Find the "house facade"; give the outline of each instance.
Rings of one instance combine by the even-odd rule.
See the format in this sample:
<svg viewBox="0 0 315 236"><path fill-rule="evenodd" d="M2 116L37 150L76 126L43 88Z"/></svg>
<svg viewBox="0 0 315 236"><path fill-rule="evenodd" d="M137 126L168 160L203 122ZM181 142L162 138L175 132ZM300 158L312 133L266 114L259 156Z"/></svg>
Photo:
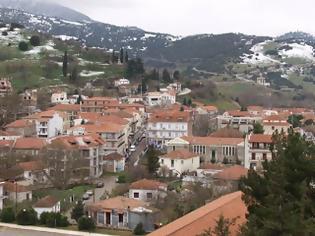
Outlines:
<svg viewBox="0 0 315 236"><path fill-rule="evenodd" d="M108 200L99 201L87 205L86 210L87 208L88 213L96 222L97 226L113 228L126 229L130 229L132 230L141 222L145 231L149 232L154 230L154 224L157 220L158 212L157 210L149 206L146 202L138 200L118 196L118 197L107 199Z"/></svg>
<svg viewBox="0 0 315 236"><path fill-rule="evenodd" d="M162 106L174 104L176 103L176 93L175 91L171 91L165 90L167 91L153 92L149 92L146 94L145 101L148 106Z"/></svg>
<svg viewBox="0 0 315 236"><path fill-rule="evenodd" d="M185 173L190 172L197 171L197 170L200 166L200 156L197 154L192 153L186 150L175 150L161 156L159 156L160 169L160 173L162 176L162 169L165 168L172 172L173 175L179 176Z"/></svg>
<svg viewBox="0 0 315 236"><path fill-rule="evenodd" d="M104 157L103 163L104 169L105 171L115 173L124 171L125 167L125 158L121 155L117 153L110 153Z"/></svg>
<svg viewBox="0 0 315 236"><path fill-rule="evenodd" d="M46 196L46 197L39 199L33 206L34 210L37 212L37 216L40 217L43 212L51 212L56 213L60 212L60 201L54 197L52 196Z"/></svg>
<svg viewBox="0 0 315 236"><path fill-rule="evenodd" d="M3 202L5 197L4 194L4 182L0 182L0 210L4 209L3 208Z"/></svg>
<svg viewBox="0 0 315 236"><path fill-rule="evenodd" d="M165 197L166 196L167 188L167 184L159 182L154 180L143 179L132 183L129 188L129 198L135 199L143 201L150 201Z"/></svg>
<svg viewBox="0 0 315 236"><path fill-rule="evenodd" d="M77 151L79 156L83 158L81 166L89 169L89 177L93 177L93 178L101 176L103 172L103 164L104 148L105 142L100 137L96 136L86 135L88 136L64 136L56 138L51 141L51 148L60 147L66 150L71 151Z"/></svg>
<svg viewBox="0 0 315 236"><path fill-rule="evenodd" d="M179 137L172 140L167 143L167 151L186 150L200 156L201 162L206 163L233 163L237 163L244 164L245 148L245 143L243 138L232 138L210 137L184 136L183 137Z"/></svg>
<svg viewBox="0 0 315 236"><path fill-rule="evenodd" d="M10 200L14 202L16 202L15 201L19 203L24 201L27 200L32 200L32 192L30 188L26 186L21 185L15 182L16 183L9 182L5 182L4 185L4 195Z"/></svg>
<svg viewBox="0 0 315 236"><path fill-rule="evenodd" d="M169 112L162 111L151 114L148 120L146 133L147 141L152 145L159 147L165 147L166 143L171 140L177 137L186 136L192 134L192 116L190 112L180 111L171 111Z"/></svg>
<svg viewBox="0 0 315 236"><path fill-rule="evenodd" d="M272 153L270 149L271 146L273 142L272 137L272 135L262 134L250 134L246 136L245 141L245 162L244 166L247 168L258 169L256 168L261 169L262 167L262 163L265 161L270 161L272 158Z"/></svg>

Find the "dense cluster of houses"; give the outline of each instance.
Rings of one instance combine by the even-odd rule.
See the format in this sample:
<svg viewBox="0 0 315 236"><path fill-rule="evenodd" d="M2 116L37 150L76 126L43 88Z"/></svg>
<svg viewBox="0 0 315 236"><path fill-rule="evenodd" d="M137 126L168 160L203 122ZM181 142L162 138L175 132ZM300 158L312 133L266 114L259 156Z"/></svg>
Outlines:
<svg viewBox="0 0 315 236"><path fill-rule="evenodd" d="M147 145L151 145L160 150L164 153L158 156L160 165L158 174L162 176L173 176L182 177L184 182L190 182L199 181L208 185L207 179L220 185L220 181L228 181L232 184L247 173L250 168L258 170L262 167L262 163L272 159L272 153L270 148L273 143L272 134L277 131L287 133L292 126L288 121L289 117L293 115L299 115L311 120L315 120L315 114L312 110L300 108L289 109L277 108L268 109L257 106L249 106L246 111L236 110L226 111L220 114L216 107L197 103L195 107L187 107L176 102L176 96L181 90L180 83L172 84L158 92L148 92L137 100L133 96L121 98L105 97L68 96L65 92L53 93L51 97L51 107L45 111L34 112L5 125L0 133L0 156L4 157L9 153L13 155L31 156L33 160L19 163L9 171L1 171L0 178L5 181L0 182L0 209L3 209L3 199L8 198L13 201L21 202L32 198L31 186L49 181L47 177L55 171L53 167L44 165L41 160L35 158L44 150L55 147L61 150L76 151L87 161L85 163L89 178L98 178L105 172L117 172L124 171L132 146L136 146L139 140L145 137ZM99 226L133 229L138 223L142 222L146 231L153 231L159 211L150 205L151 200L165 197L167 190L166 184L153 180L143 179L131 184L128 196L121 196L100 201L87 205L87 210ZM216 131L208 136L193 136L195 118L199 115L204 116L213 121L212 126ZM48 196L35 204L35 210L39 213L46 211L60 211L60 201ZM258 123L262 124L263 132L258 134L253 133L254 126ZM116 82L116 86L129 86L128 80L123 79ZM226 201L239 201L239 194L230 196ZM24 95L25 99L32 100L32 93ZM301 127L298 131L305 134ZM182 226L181 231L186 227ZM5 169L5 165L0 168Z"/></svg>

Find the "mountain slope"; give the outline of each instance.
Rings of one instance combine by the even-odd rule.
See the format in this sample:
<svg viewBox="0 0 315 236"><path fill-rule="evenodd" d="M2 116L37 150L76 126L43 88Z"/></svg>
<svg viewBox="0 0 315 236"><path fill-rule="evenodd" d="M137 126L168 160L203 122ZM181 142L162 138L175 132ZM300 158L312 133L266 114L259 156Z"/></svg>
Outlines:
<svg viewBox="0 0 315 236"><path fill-rule="evenodd" d="M248 53L250 48L257 43L264 41L271 38L265 37L249 36L241 34L236 34L232 33L217 35L196 35L183 38L177 37L167 34L147 32L141 29L134 27L121 27L94 21L71 21L60 18L32 14L21 10L7 9L1 8L0 13L1 18L5 23L16 22L24 25L29 29L40 32L50 34L56 37L77 39L84 45L91 47L98 47L117 50L121 48L126 48L131 56L141 56L145 60L146 64L156 67L174 67L180 63L187 67L196 68L213 72L222 72L225 68L225 63L233 61L238 62L244 53Z"/></svg>
<svg viewBox="0 0 315 236"><path fill-rule="evenodd" d="M91 21L91 19L87 16L72 9L62 6L58 4L52 3L48 1L30 0L0 0L0 7L21 10L34 14L41 15L45 15L45 16L62 18L67 20L74 21Z"/></svg>

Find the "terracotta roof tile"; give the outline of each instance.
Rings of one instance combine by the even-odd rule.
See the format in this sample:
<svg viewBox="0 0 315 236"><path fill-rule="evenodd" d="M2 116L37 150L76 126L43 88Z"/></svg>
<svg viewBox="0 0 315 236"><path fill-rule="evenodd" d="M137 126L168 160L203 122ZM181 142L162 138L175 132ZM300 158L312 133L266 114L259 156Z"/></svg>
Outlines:
<svg viewBox="0 0 315 236"><path fill-rule="evenodd" d="M24 138L18 138L15 143L14 148L14 149L31 150L39 150L43 148L47 145L47 141L44 139L28 137Z"/></svg>
<svg viewBox="0 0 315 236"><path fill-rule="evenodd" d="M188 122L191 120L192 116L190 112L184 111L175 111L169 110L171 111L161 111L154 113L150 115L149 122L155 123L158 122Z"/></svg>
<svg viewBox="0 0 315 236"><path fill-rule="evenodd" d="M249 143L270 143L274 142L272 140L272 135L260 134L251 134L249 137Z"/></svg>
<svg viewBox="0 0 315 236"><path fill-rule="evenodd" d="M199 154L195 154L190 152L186 150L175 150L161 156L159 157L163 158L178 159L189 159L191 158L199 156L197 155Z"/></svg>
<svg viewBox="0 0 315 236"><path fill-rule="evenodd" d="M61 146L68 149L82 149L100 146L105 144L105 141L100 137L91 135L87 135L85 136L64 136L58 137L52 140L51 141L51 145L54 146Z"/></svg>
<svg viewBox="0 0 315 236"><path fill-rule="evenodd" d="M167 185L158 181L154 180L143 179L132 183L129 188L130 189L135 189L152 190L157 190L162 189L167 187Z"/></svg>
<svg viewBox="0 0 315 236"><path fill-rule="evenodd" d="M107 160L109 161L114 160L118 160L116 161L121 160L125 158L120 154L115 152L116 153L111 153L105 156L104 158L105 162Z"/></svg>
<svg viewBox="0 0 315 236"><path fill-rule="evenodd" d="M5 128L23 128L31 126L33 123L31 121L22 119L21 120L17 120L5 126Z"/></svg>
<svg viewBox="0 0 315 236"><path fill-rule="evenodd" d="M229 167L224 169L220 172L214 175L213 177L217 179L228 180L239 180L241 177L246 176L247 176L248 170L248 169L242 166L236 165L235 166Z"/></svg>
<svg viewBox="0 0 315 236"><path fill-rule="evenodd" d="M238 235L239 226L240 226L246 222L245 214L248 212L245 205L241 198L243 193L239 192L235 192L230 194L225 195L203 206L180 218L157 230L149 234L149 236L195 236L204 233L204 231L210 228L214 229L216 225L216 222L222 214L225 218L232 219L238 217L234 225L230 227L231 236L235 236Z"/></svg>
<svg viewBox="0 0 315 236"><path fill-rule="evenodd" d="M80 105L78 104L58 104L54 106L48 109L48 110L52 110L66 112L72 111L79 112L80 110Z"/></svg>
<svg viewBox="0 0 315 236"><path fill-rule="evenodd" d="M46 196L46 197L39 199L34 205L35 208L50 208L56 205L59 201L55 197L51 196Z"/></svg>
<svg viewBox="0 0 315 236"><path fill-rule="evenodd" d="M5 182L4 186L4 190L8 192L27 192L32 191L26 186L20 185L15 183L9 182Z"/></svg>
<svg viewBox="0 0 315 236"><path fill-rule="evenodd" d="M182 139L187 141L191 144L206 145L236 145L240 144L245 141L244 140L243 138L233 138L217 137L213 137L207 136L209 137L190 136L183 136Z"/></svg>
<svg viewBox="0 0 315 236"><path fill-rule="evenodd" d="M132 211L133 208L141 207L145 207L148 206L148 203L139 200L127 198L122 196L118 196L116 197L100 201L93 203L87 205L88 207L89 208L97 210L109 210L113 209L120 210L127 210L129 207Z"/></svg>
<svg viewBox="0 0 315 236"><path fill-rule="evenodd" d="M16 165L18 166L25 171L29 171L42 170L43 168L43 166L41 162L39 161L31 161L27 162L21 162Z"/></svg>

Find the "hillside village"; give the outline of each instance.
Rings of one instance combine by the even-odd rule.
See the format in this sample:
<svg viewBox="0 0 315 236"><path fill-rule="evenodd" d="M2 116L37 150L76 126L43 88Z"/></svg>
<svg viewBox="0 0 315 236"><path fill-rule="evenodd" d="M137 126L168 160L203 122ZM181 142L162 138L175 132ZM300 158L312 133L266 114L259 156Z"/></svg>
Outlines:
<svg viewBox="0 0 315 236"><path fill-rule="evenodd" d="M252 177L258 179L265 175L269 164L280 160L288 142L294 138L294 143L312 147L315 142L315 112L313 104L303 105L314 98L315 94L305 84L313 83L315 53L306 45L268 40L250 47L251 54L243 54L240 62L235 62L228 72L208 75L206 71L196 69L197 77L190 78L190 73L172 68L159 69L144 64L141 59L128 54L128 49L110 50L82 46L76 38L61 35L57 37L27 30L22 25L10 23L0 25L0 122L0 221L4 223L16 223L20 225L37 225L45 227L85 231L114 235L212 235L210 231L216 228L220 220L224 221L230 235L238 235L240 227L248 222L248 213L253 205L243 198ZM263 103L250 97L258 90L264 98ZM245 95L235 91L235 85L249 88ZM308 180L305 188L314 190L314 176ZM294 103L280 106L282 99ZM309 60L296 59L298 53ZM300 100L292 95L296 93L304 97ZM304 175L315 171L306 168ZM276 96L280 100L268 105ZM269 192L263 186L261 195ZM297 77L303 78L302 82L296 83Z"/></svg>

